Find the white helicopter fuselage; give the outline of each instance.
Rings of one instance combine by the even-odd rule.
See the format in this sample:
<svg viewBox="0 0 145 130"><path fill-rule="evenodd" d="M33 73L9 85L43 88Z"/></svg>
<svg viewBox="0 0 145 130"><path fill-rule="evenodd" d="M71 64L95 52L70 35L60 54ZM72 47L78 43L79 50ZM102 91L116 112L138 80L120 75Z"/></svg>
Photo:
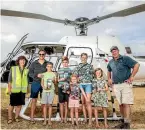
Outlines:
<svg viewBox="0 0 145 130"><path fill-rule="evenodd" d="M80 55L82 52L89 53L90 56L90 51L86 51L82 49L82 50L79 48L88 48L92 49L92 51L93 59L91 64L95 67L93 68L101 67L106 75L107 75L107 65L109 60L112 59L112 54L111 56L110 48L113 46L117 46L119 49L121 55L125 55L129 56L138 62L139 62L140 66L140 67L139 71L135 77L135 79L145 79L145 62L141 61L137 61L132 55L128 55L125 48L123 44L121 44L121 43L117 37L113 36L103 36L99 35L101 36L67 36L62 38L59 42L60 43L66 44L66 49L64 55L67 56L68 56L68 52L69 48L70 48L74 47L74 51L75 51L75 47L80 49L78 50Z"/></svg>
<svg viewBox="0 0 145 130"><path fill-rule="evenodd" d="M119 50L121 55L125 55L129 56L138 62L139 62L140 66L140 68L138 72L135 77L136 80L141 79L145 79L145 62L143 61L139 61L136 59L131 55L127 54L126 50L123 44L121 44L121 43L117 37L113 36L65 36L58 42L34 42L24 43L21 47L21 49L25 52L27 52L28 56L31 60L32 61L38 58L38 50L46 47L50 47L53 48L54 52L46 57L49 60L53 62L55 62L55 69L53 70L57 71L61 65L61 58L64 54L64 56L68 56L69 60L69 64L72 69L78 65L81 61L80 62L80 57L81 53L85 53L84 52L88 54L88 63L92 64L94 68L94 69L99 67L103 69L105 78L107 75L107 63L108 65L110 59L112 59L112 54L111 56L110 48L113 46L118 46ZM31 53L33 49L34 49L33 53ZM35 47L36 49L33 48Z"/></svg>

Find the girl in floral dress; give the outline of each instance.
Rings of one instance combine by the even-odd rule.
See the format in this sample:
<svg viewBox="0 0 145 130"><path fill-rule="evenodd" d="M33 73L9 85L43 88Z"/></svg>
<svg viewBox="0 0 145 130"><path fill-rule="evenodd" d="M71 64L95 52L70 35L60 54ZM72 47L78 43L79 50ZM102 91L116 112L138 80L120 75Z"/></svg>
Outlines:
<svg viewBox="0 0 145 130"><path fill-rule="evenodd" d="M101 107L102 107L103 111L104 118L104 122L105 128L108 128L107 119L107 110L108 104L107 93L108 87L106 82L104 78L103 80L103 72L101 68L97 68L95 71L95 79L93 79L93 92L92 97L94 104L95 110L94 108L94 113L96 121L96 128L99 128L100 127L98 121L98 108Z"/></svg>

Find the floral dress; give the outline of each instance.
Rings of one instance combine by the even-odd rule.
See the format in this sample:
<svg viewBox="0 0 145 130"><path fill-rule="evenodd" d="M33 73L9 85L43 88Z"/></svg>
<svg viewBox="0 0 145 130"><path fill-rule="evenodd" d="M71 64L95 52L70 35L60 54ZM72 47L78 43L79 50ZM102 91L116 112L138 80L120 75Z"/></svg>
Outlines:
<svg viewBox="0 0 145 130"><path fill-rule="evenodd" d="M107 92L105 91L101 91L101 89L105 89L105 87L106 81L103 79L93 79L93 83L92 81L93 87L93 92L95 89L95 93L92 94L92 99L94 103L94 106L97 107L108 107L108 103Z"/></svg>

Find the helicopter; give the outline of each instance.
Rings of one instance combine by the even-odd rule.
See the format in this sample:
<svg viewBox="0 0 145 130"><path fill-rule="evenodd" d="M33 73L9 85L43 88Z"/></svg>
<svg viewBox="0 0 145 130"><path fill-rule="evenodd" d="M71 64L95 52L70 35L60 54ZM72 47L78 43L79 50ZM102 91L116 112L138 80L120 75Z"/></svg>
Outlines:
<svg viewBox="0 0 145 130"><path fill-rule="evenodd" d="M59 42L25 42L26 37L27 39L28 34L24 35L17 44L9 55L7 59L3 62L1 64L2 69L1 70L2 75L1 80L2 84L3 82L7 83L8 81L8 76L10 69L11 66L15 65L15 61L18 56L22 54L26 56L28 60L28 64L27 67L29 67L33 61L37 60L38 58L38 51L43 48L46 52L47 56L46 55L46 60L53 62L54 66L53 71L57 71L61 66L61 60L62 56L67 56L69 59L69 66L72 70L73 69L81 62L80 59L81 53L86 52L88 55L88 63L93 65L94 68L101 67L104 72L104 78L108 79L107 78L107 65L112 58L110 50L111 46L118 46L121 55L125 55L129 56L134 59L138 60L130 54L125 47L124 47L116 36L103 35L95 36L87 36L88 28L90 26L94 24L96 24L106 19L113 17L123 17L131 15L145 11L145 4L142 4L137 6L126 9L100 17L98 16L94 18L90 19L89 19L85 17L80 17L74 20L64 19L65 20L53 18L40 14L38 14L26 12L1 9L1 15L4 16L21 17L25 18L36 19L54 22L59 23L70 26L74 26L76 34L76 36L66 36L62 38ZM135 75L135 80L140 79L145 79L145 62L143 61L138 61L140 65L140 69L136 76ZM30 98L24 107L23 105L23 107L21 112L21 116L26 119L30 118L24 114L25 111L29 104L31 100ZM113 120L118 120L120 119L116 114L113 107L113 113L112 117L108 117L108 119ZM56 120L59 120L58 112L55 118L52 119ZM42 120L42 118L37 118L38 120ZM32 82L32 79L30 79L30 82Z"/></svg>

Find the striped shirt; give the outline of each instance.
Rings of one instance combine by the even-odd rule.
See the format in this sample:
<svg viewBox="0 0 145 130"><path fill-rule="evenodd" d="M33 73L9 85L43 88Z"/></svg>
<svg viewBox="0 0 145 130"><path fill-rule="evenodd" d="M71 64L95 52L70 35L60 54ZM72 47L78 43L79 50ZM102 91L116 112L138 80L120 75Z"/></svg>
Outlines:
<svg viewBox="0 0 145 130"><path fill-rule="evenodd" d="M72 73L71 69L67 67L68 68L60 68L57 73L58 73L58 75L59 79L64 78L66 79L64 81L60 81L59 84L60 85L65 84L63 83L68 83L70 81L70 77Z"/></svg>

